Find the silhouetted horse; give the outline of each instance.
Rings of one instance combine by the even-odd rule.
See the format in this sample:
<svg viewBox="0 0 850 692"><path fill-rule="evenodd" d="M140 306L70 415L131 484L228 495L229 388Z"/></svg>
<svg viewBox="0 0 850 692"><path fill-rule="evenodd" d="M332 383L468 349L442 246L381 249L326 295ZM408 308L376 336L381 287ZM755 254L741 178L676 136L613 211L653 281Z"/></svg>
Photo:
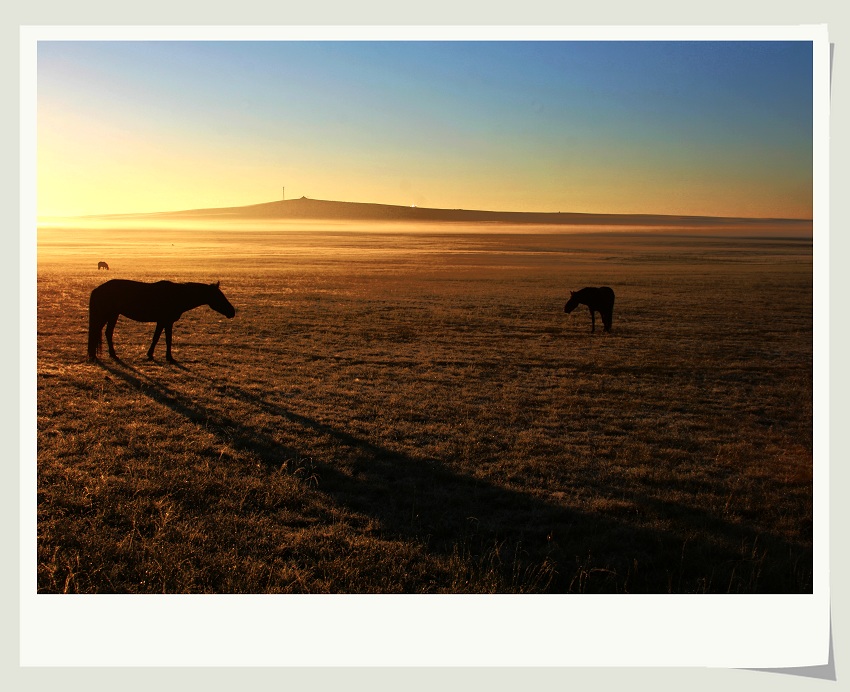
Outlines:
<svg viewBox="0 0 850 692"><path fill-rule="evenodd" d="M109 270L109 267L107 263L103 261L99 261L98 264L98 270L102 269Z"/></svg>
<svg viewBox="0 0 850 692"><path fill-rule="evenodd" d="M564 313L571 313L580 303L589 307L592 323L592 333L595 332L595 312L599 312L603 322L605 332L609 332L611 327L613 308L615 297L613 290L608 286L601 287L587 287L571 293L571 297L564 307Z"/></svg>
<svg viewBox="0 0 850 692"><path fill-rule="evenodd" d="M105 324L109 355L117 359L113 344L113 332L120 314L138 322L156 322L153 340L147 353L148 359L153 359L154 349L163 330L166 336L166 360L174 362L171 353L173 324L186 311L205 305L229 318L235 317L235 309L220 290L219 284L181 283L162 281L151 283L120 279L112 279L95 288L91 294L89 308L88 360L96 360L101 346L101 331Z"/></svg>

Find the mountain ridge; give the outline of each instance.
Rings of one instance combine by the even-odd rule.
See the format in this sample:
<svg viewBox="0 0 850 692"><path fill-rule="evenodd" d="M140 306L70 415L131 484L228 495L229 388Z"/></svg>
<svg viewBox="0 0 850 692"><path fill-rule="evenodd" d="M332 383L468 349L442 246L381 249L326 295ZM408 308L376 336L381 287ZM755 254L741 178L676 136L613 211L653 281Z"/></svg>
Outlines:
<svg viewBox="0 0 850 692"><path fill-rule="evenodd" d="M433 208L372 203L319 200L302 197L296 199L275 201L243 206L184 210L180 211L95 215L99 218L154 218L159 219L176 218L200 218L274 220L292 219L372 221L499 223L563 225L620 225L625 226L644 225L671 226L682 225L723 225L727 223L807 223L811 219L796 219L645 214L611 214L568 212L523 212Z"/></svg>

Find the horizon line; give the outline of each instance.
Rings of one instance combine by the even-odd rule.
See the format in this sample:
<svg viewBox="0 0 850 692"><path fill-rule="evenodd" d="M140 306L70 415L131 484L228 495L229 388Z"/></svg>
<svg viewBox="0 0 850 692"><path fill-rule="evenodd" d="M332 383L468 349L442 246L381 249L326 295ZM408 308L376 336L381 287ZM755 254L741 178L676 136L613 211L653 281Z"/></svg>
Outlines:
<svg viewBox="0 0 850 692"><path fill-rule="evenodd" d="M652 212L595 212L555 211L524 211L429 207L371 202L356 202L341 200L327 200L310 198L303 196L299 198L284 199L234 206L197 208L162 211L130 212L118 212L66 215L59 214L37 215L37 219L94 219L157 216L226 213L232 214L240 210L247 210L295 202L310 202L333 205L348 205L366 207L381 207L407 211L409 215L413 209L424 212L500 215L508 215L516 217L528 216L575 217L588 217L647 218L726 220L765 222L777 221L798 222L813 222L813 217L757 217L701 214L668 214Z"/></svg>

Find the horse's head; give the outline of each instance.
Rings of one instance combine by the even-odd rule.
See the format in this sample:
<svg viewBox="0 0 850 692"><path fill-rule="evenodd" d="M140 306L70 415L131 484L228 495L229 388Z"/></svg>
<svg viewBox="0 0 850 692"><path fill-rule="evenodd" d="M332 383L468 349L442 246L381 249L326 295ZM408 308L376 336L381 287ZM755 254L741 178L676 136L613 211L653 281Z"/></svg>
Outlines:
<svg viewBox="0 0 850 692"><path fill-rule="evenodd" d="M236 310L220 290L220 281L209 285L209 299L208 306L228 318L234 318Z"/></svg>
<svg viewBox="0 0 850 692"><path fill-rule="evenodd" d="M568 314L570 313L578 306L579 302L578 298L575 292L571 291L571 296L564 308L564 312Z"/></svg>

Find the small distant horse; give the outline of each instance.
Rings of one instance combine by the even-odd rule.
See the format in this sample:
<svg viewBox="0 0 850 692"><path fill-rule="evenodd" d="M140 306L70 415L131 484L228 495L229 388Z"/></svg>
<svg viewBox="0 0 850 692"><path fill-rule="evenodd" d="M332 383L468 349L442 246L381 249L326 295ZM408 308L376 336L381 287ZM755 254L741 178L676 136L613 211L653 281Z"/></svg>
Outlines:
<svg viewBox="0 0 850 692"><path fill-rule="evenodd" d="M98 264L98 270L102 269L106 270L110 270L108 264L104 261L99 261Z"/></svg>
<svg viewBox="0 0 850 692"><path fill-rule="evenodd" d="M205 304L228 318L234 318L235 309L222 293L218 282L214 284L192 283L176 283L169 281L150 283L121 279L112 279L92 290L89 305L88 357L90 361L96 360L101 349L101 332L104 326L109 353L112 358L117 358L113 343L113 332L120 314L138 322L155 322L156 326L151 345L147 353L148 359L152 359L155 347L164 329L166 338L166 360L172 363L172 326L185 312Z"/></svg>
<svg viewBox="0 0 850 692"><path fill-rule="evenodd" d="M610 332L615 296L614 292L610 287L605 286L601 287L586 287L575 292L571 291L571 296L563 311L569 314L581 303L589 307L592 323L592 333L595 332L595 312L600 312L605 332Z"/></svg>

